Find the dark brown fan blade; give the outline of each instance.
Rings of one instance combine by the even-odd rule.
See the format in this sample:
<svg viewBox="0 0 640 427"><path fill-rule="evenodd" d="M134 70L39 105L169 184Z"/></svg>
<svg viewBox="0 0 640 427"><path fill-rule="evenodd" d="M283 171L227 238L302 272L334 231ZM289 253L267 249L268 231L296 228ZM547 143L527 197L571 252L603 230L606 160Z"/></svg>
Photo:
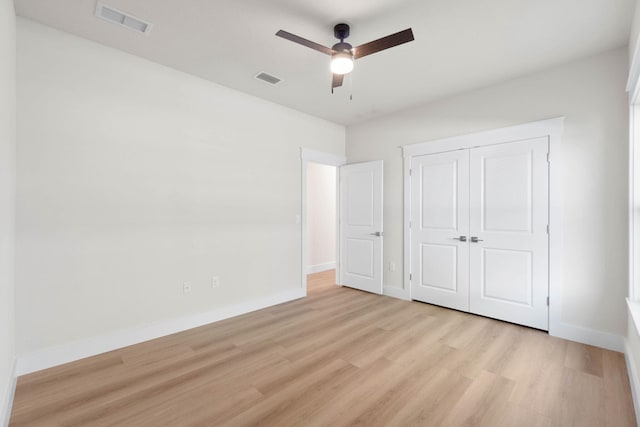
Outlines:
<svg viewBox="0 0 640 427"><path fill-rule="evenodd" d="M334 88L342 86L344 78L344 75L342 74L333 74L332 83L332 92Z"/></svg>
<svg viewBox="0 0 640 427"><path fill-rule="evenodd" d="M331 55L335 53L332 49L306 39L280 29L275 35L310 48L326 54Z"/></svg>
<svg viewBox="0 0 640 427"><path fill-rule="evenodd" d="M410 28L391 35L369 42L354 48L354 59L356 59L402 44L415 40L411 28Z"/></svg>

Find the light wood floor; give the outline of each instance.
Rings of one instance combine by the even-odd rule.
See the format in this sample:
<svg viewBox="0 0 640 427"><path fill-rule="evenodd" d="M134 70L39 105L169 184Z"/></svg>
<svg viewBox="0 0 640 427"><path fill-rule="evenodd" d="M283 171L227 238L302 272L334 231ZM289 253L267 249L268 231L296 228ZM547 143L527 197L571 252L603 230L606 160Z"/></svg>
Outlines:
<svg viewBox="0 0 640 427"><path fill-rule="evenodd" d="M408 302L333 286L333 271L310 276L310 297L19 378L11 421L11 426L211 426L215 425L326 426L354 425L371 426L420 425L429 426L481 425L486 426L636 426L623 354L550 337L540 331L415 302Z"/></svg>

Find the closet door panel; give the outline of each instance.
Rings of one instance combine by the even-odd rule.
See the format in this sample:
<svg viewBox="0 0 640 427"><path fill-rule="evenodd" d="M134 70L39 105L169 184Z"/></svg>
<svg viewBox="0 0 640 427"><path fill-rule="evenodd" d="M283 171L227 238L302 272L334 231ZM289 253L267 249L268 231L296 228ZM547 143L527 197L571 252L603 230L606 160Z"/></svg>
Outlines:
<svg viewBox="0 0 640 427"><path fill-rule="evenodd" d="M470 253L470 278L469 282L470 312L546 330L548 329L548 236L547 232L548 216L548 142L547 137L529 140L470 149Z"/></svg>
<svg viewBox="0 0 640 427"><path fill-rule="evenodd" d="M466 239L468 235L469 219L468 203L469 155L468 151L453 152L413 157L412 162L411 187L411 241L412 271L411 290L413 299L460 310L469 310L469 249Z"/></svg>

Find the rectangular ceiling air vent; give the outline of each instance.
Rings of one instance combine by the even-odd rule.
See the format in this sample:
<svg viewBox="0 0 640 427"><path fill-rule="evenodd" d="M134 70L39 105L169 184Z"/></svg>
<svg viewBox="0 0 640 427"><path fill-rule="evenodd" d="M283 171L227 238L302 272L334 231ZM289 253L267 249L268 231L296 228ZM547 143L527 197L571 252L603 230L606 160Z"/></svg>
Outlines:
<svg viewBox="0 0 640 427"><path fill-rule="evenodd" d="M272 85L275 85L282 81L281 80L281 79L277 77L264 72L261 72L255 76L255 78L263 81Z"/></svg>
<svg viewBox="0 0 640 427"><path fill-rule="evenodd" d="M140 33L147 34L151 31L152 24L131 15L99 2L97 2L95 14L97 17L107 21L130 29Z"/></svg>

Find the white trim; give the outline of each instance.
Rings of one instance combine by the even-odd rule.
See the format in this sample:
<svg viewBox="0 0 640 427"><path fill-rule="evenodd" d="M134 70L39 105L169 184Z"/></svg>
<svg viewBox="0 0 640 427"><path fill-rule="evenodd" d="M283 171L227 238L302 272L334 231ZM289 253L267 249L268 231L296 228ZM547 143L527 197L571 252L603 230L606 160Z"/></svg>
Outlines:
<svg viewBox="0 0 640 427"><path fill-rule="evenodd" d="M589 341L593 338L583 338L599 336L592 341L602 342L608 345L615 344L618 348L622 348L621 342L615 343L621 337L612 340L601 336L599 332L593 331L595 335L582 333L582 329L561 323L562 291L562 253L563 241L562 218L562 159L561 143L565 117L559 117L508 127L413 144L403 146L404 168L404 282L403 287L411 296L410 277L411 270L410 255L410 169L412 157L516 141L548 136L550 157L549 172L549 223L550 227L549 242L549 334L556 336L568 335L577 337L576 341L583 339Z"/></svg>
<svg viewBox="0 0 640 427"><path fill-rule="evenodd" d="M634 326L634 330L627 330L627 338L624 341L624 352L628 375L631 388L632 398L638 426L640 426L640 420L637 415L640 415L640 381L634 360L636 359L632 355L632 351L629 345L629 339L628 337L640 335L640 303L632 301L630 298L626 298L628 312Z"/></svg>
<svg viewBox="0 0 640 427"><path fill-rule="evenodd" d="M549 335L568 340L619 352L624 352L624 337L609 333L595 330L561 322L556 322L553 329L553 332L549 331Z"/></svg>
<svg viewBox="0 0 640 427"><path fill-rule="evenodd" d="M640 380L636 369L635 364L631 356L631 350L628 344L628 340L624 339L624 351L625 359L628 375L631 391L633 403L637 421L637 425L640 426L640 419L637 418L640 413L640 398L639 394L640 390Z"/></svg>
<svg viewBox="0 0 640 427"><path fill-rule="evenodd" d="M307 267L307 274L311 274L325 271L335 269L336 267L336 262L331 262L329 263L325 263L321 264L311 265Z"/></svg>
<svg viewBox="0 0 640 427"><path fill-rule="evenodd" d="M630 104L634 104L640 94L640 38L639 38L634 50L634 52L630 67L626 89L629 95Z"/></svg>
<svg viewBox="0 0 640 427"><path fill-rule="evenodd" d="M306 201L307 195L307 166L309 162L319 163L336 167L336 259L340 260L339 235L340 230L339 211L340 208L339 201L340 166L346 164L346 158L347 157L300 147L301 159L301 225L301 287L306 297L307 291L307 267L308 263L307 256L307 205ZM340 266L338 262L336 265L336 281L340 282Z"/></svg>
<svg viewBox="0 0 640 427"><path fill-rule="evenodd" d="M562 156L563 152L561 147L564 117L553 123L548 120L549 150L550 155L549 170L549 335L557 335L555 327L561 324L561 319L563 303L563 261L562 257L563 251L563 204L564 200L562 168L564 164Z"/></svg>
<svg viewBox="0 0 640 427"><path fill-rule="evenodd" d="M635 283L637 283L636 277L635 256L636 237L635 228L635 199L636 201L635 193L636 189L635 180L636 151L634 145L636 139L635 132L635 112L637 107L633 104L629 104L629 143L628 148L629 152L628 165L628 170L629 178L628 183L629 187L628 192L628 233L629 237L628 242L628 296L632 301L636 301Z"/></svg>
<svg viewBox="0 0 640 427"><path fill-rule="evenodd" d="M635 333L640 335L640 302L634 301L633 302L630 298L626 298L628 312L632 319L635 327ZM632 333L631 331L627 331L628 335Z"/></svg>
<svg viewBox="0 0 640 427"><path fill-rule="evenodd" d="M404 231L403 270L403 290L407 296L408 299L411 300L411 259L410 261L411 247L410 218L411 212L410 206L411 194L411 181L410 177L411 161L411 157L403 156L403 185L403 213L404 223L403 227Z"/></svg>
<svg viewBox="0 0 640 427"><path fill-rule="evenodd" d="M329 153L308 149L301 147L301 158L305 161L312 162L334 166L338 167L346 163L346 157Z"/></svg>
<svg viewBox="0 0 640 427"><path fill-rule="evenodd" d="M305 295L302 289L297 288L251 301L217 309L207 312L194 314L183 317L127 329L100 336L85 339L29 353L18 358L16 370L17 375L22 375L59 365L150 340L244 314L304 297Z"/></svg>
<svg viewBox="0 0 640 427"><path fill-rule="evenodd" d="M629 230L629 255L628 259L629 267L629 288L628 293L629 297L632 301L636 301L640 300L640 269L638 269L638 253L640 245L640 226L638 222L639 215L636 207L640 204L640 187L636 182L640 177L637 171L640 167L640 150L636 149L636 145L640 145L640 131L637 124L640 120L640 105L632 102L629 106L629 178L628 182L629 188L628 222Z"/></svg>
<svg viewBox="0 0 640 427"><path fill-rule="evenodd" d="M638 189L636 183L636 167L640 167L640 160L635 159L640 153L635 146L637 140L640 144L640 137L637 133L636 119L638 108L638 102L640 94L640 38L636 43L630 69L626 88L629 98L629 179L628 212L629 242L628 246L629 276L629 285L627 302L628 312L634 326L634 330L627 330L627 337L624 341L624 349L625 359L636 417L637 425L640 426L640 381L629 342L629 336L636 336L640 334L640 304L636 287L639 282L637 277L638 271L636 267L636 232L635 209L637 197L635 193Z"/></svg>
<svg viewBox="0 0 640 427"><path fill-rule="evenodd" d="M638 112L640 101L640 37L636 42L630 67L626 89L628 93L629 109L629 179L628 183L629 187L629 216L628 220L629 234L628 258L629 268L629 298L633 301L637 301L640 297L640 285L639 270L636 265L637 263L637 249L640 245L640 240L636 234L638 230L636 207L640 200L640 189L636 182L638 175L635 168L640 168L640 150L636 150L636 144L640 144L640 136L636 122L640 119Z"/></svg>
<svg viewBox="0 0 640 427"><path fill-rule="evenodd" d="M452 151L502 143L548 136L562 136L564 117L558 117L524 124L451 137L430 141L416 143L402 146L404 158L408 157Z"/></svg>
<svg viewBox="0 0 640 427"><path fill-rule="evenodd" d="M393 286L384 286L383 289L383 295L403 300L410 301L410 296L408 291L402 288Z"/></svg>
<svg viewBox="0 0 640 427"><path fill-rule="evenodd" d="M16 386L17 382L16 367L16 361L14 360L8 385L2 397L2 405L0 408L1 412L0 413L0 426L7 427L9 424L15 393Z"/></svg>

